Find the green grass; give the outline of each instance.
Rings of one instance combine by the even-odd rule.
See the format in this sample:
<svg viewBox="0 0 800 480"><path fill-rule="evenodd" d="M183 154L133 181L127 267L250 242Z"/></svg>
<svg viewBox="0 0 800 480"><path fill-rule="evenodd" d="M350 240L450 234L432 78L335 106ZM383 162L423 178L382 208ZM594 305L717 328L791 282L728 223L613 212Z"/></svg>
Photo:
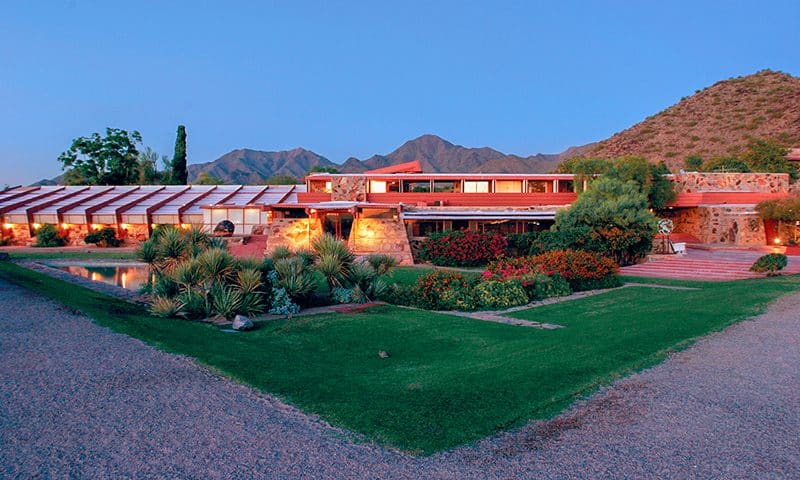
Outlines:
<svg viewBox="0 0 800 480"><path fill-rule="evenodd" d="M111 249L102 251L84 251L62 252L51 251L35 252L19 252L9 251L11 259L30 259L34 260L45 259L67 259L71 260L75 259L98 260L131 260L135 259L135 252L129 251L117 251Z"/></svg>
<svg viewBox="0 0 800 480"><path fill-rule="evenodd" d="M275 395L338 426L364 434L369 439L413 452L428 453L467 443L537 418L547 418L604 383L662 360L670 351L685 347L695 338L762 311L768 302L800 287L799 277L784 277L723 283L677 282L703 288L695 291L670 290L646 287L630 287L587 298L518 312L517 317L565 325L566 329L538 330L393 307L380 307L356 314L332 314L271 322L252 332L230 335L211 325L150 317L138 307L32 272L7 262L0 262L0 275L85 313L99 323L165 350L192 356L222 373ZM379 349L392 353L389 359L378 358Z"/></svg>

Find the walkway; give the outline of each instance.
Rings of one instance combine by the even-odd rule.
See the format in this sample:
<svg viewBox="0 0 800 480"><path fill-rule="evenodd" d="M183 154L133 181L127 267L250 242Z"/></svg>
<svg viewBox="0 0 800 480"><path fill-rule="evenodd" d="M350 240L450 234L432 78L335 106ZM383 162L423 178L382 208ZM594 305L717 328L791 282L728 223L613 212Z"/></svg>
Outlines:
<svg viewBox="0 0 800 480"><path fill-rule="evenodd" d="M754 261L765 253L745 250L708 250L688 249L686 255L660 256L644 263L622 268L620 274L643 277L664 278L711 281L724 281L763 277L763 274L748 271ZM800 257L790 256L788 267L782 272L786 274L800 274Z"/></svg>
<svg viewBox="0 0 800 480"><path fill-rule="evenodd" d="M351 435L269 397L220 376L186 358L158 351L124 335L115 334L49 300L0 280L0 443L0 478L161 478L378 479L643 478L800 478L800 455L796 446L800 431L800 325L800 294L781 300L763 316L707 338L659 366L616 383L549 422L534 422L518 430L431 457L417 458L369 445L350 442Z"/></svg>

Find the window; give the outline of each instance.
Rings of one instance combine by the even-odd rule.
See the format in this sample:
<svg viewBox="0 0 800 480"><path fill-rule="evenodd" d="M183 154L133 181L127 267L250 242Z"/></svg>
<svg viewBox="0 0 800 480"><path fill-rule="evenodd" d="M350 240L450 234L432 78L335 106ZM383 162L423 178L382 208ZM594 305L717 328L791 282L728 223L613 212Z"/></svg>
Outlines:
<svg viewBox="0 0 800 480"><path fill-rule="evenodd" d="M387 193L387 182L385 181L370 180L370 193Z"/></svg>
<svg viewBox="0 0 800 480"><path fill-rule="evenodd" d="M528 180L528 193L547 193L547 186L550 182L542 180Z"/></svg>
<svg viewBox="0 0 800 480"><path fill-rule="evenodd" d="M310 193L331 193L331 182L323 180L311 180L309 183Z"/></svg>
<svg viewBox="0 0 800 480"><path fill-rule="evenodd" d="M574 182L571 180L559 180L558 183L558 192L561 193L574 192Z"/></svg>
<svg viewBox="0 0 800 480"><path fill-rule="evenodd" d="M518 180L496 180L495 191L497 193L522 193L522 181Z"/></svg>
<svg viewBox="0 0 800 480"><path fill-rule="evenodd" d="M426 180L427 181L419 181L403 180L403 191L406 192L421 193L430 192L431 182Z"/></svg>
<svg viewBox="0 0 800 480"><path fill-rule="evenodd" d="M464 181L464 193L489 193L489 181Z"/></svg>
<svg viewBox="0 0 800 480"><path fill-rule="evenodd" d="M448 180L434 180L434 187L433 191L440 193L453 193L460 192L460 181Z"/></svg>

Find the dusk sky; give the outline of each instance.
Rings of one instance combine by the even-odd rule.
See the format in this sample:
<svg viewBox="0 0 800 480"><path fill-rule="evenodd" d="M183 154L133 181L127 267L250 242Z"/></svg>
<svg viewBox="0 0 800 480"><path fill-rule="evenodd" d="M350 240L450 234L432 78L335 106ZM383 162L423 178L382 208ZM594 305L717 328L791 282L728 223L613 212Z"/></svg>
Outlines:
<svg viewBox="0 0 800 480"><path fill-rule="evenodd" d="M800 76L800 1L574 2L234 2L73 2L2 2L0 16L0 184L26 184L62 173L57 158L75 137L102 131L108 126L141 131L145 145L171 156L177 124L187 126L190 164L210 161L235 148L280 150L303 146L336 162L390 152L405 141L425 133L434 133L458 145L491 147L514 154L557 153L570 146L603 139L717 81L767 68Z"/></svg>

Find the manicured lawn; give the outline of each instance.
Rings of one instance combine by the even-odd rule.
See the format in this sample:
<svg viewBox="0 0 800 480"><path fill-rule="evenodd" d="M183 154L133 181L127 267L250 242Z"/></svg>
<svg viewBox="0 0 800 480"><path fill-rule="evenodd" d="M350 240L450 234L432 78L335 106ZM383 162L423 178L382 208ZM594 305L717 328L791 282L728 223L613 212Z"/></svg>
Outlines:
<svg viewBox="0 0 800 480"><path fill-rule="evenodd" d="M82 311L99 323L165 350L192 356L226 374L284 399L335 424L363 434L370 439L411 451L428 453L466 443L537 418L549 417L601 384L662 359L672 350L686 346L692 339L762 311L768 302L800 287L798 276L713 284L690 282L703 288L695 292L644 287L625 288L592 297L520 312L516 316L567 326L557 330L537 330L401 308L381 307L357 314L330 314L269 323L254 332L230 334L210 325L149 317L140 308L17 267L0 261L0 275ZM378 350L390 351L390 359L378 358Z"/></svg>

